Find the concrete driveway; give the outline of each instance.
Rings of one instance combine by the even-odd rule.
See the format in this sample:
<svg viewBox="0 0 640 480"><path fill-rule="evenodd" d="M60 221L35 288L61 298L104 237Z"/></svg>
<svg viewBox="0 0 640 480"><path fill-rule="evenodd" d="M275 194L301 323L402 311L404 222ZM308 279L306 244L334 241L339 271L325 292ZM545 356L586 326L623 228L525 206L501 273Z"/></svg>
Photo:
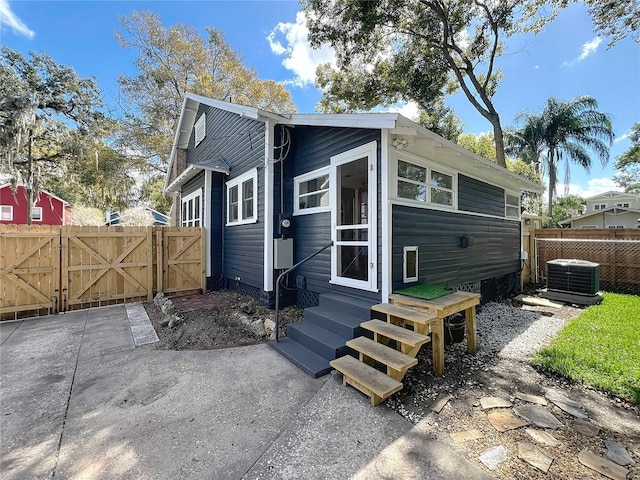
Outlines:
<svg viewBox="0 0 640 480"><path fill-rule="evenodd" d="M0 324L0 472L4 480L49 478L192 479L354 479L479 479L491 477L429 436L423 434L385 406L371 408L367 398L351 388L343 387L337 374L313 380L265 345L203 351L159 351L151 344L137 347L140 325L149 319L131 319L131 307L120 305Z"/></svg>

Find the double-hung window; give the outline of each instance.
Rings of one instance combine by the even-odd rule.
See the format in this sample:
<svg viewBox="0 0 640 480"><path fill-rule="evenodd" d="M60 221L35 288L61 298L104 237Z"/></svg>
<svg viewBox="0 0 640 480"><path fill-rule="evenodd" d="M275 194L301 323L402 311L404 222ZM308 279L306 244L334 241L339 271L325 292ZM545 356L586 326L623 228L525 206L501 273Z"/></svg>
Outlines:
<svg viewBox="0 0 640 480"><path fill-rule="evenodd" d="M257 169L253 169L228 182L227 183L227 225L234 225L252 223L257 222Z"/></svg>
<svg viewBox="0 0 640 480"><path fill-rule="evenodd" d="M181 225L184 227L200 227L202 223L201 219L202 211L202 189L199 189L194 192L182 198L182 208Z"/></svg>
<svg viewBox="0 0 640 480"><path fill-rule="evenodd" d="M5 221L12 221L13 219L13 206L7 205L4 205L0 206L0 220Z"/></svg>
<svg viewBox="0 0 640 480"><path fill-rule="evenodd" d="M325 167L299 176L294 178L294 214L300 215L321 212L330 210L329 195L329 187L330 183L329 176L329 167Z"/></svg>
<svg viewBox="0 0 640 480"><path fill-rule="evenodd" d="M519 195L512 194L508 193L505 193L505 217L510 218L519 218L520 214L520 199Z"/></svg>
<svg viewBox="0 0 640 480"><path fill-rule="evenodd" d="M594 206L594 210L599 211L597 210L602 210L606 209L607 205L605 204L595 204Z"/></svg>
<svg viewBox="0 0 640 480"><path fill-rule="evenodd" d="M450 207L454 207L455 189L455 179L453 175L442 171L438 168L433 168L421 165L404 160L398 158L397 175L397 197L439 206Z"/></svg>
<svg viewBox="0 0 640 480"><path fill-rule="evenodd" d="M31 218L33 222L41 222L42 220L42 207L32 207L31 214Z"/></svg>

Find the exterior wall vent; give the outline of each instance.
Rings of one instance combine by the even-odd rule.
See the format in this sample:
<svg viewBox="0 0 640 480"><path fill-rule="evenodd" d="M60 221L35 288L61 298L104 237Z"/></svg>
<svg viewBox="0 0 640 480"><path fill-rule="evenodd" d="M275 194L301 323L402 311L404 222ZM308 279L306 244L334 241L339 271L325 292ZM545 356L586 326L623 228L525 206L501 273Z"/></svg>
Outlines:
<svg viewBox="0 0 640 480"><path fill-rule="evenodd" d="M589 261L572 259L559 259L547 262L547 289L551 291L572 293L582 295L597 295L599 288L599 277L600 265Z"/></svg>

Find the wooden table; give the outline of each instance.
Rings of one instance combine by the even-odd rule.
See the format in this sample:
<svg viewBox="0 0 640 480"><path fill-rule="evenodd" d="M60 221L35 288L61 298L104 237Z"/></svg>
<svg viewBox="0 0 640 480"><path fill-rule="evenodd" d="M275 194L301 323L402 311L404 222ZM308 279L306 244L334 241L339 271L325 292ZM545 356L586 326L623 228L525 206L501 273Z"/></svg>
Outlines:
<svg viewBox="0 0 640 480"><path fill-rule="evenodd" d="M480 294L458 291L433 300L426 300L399 294L389 294L389 302L393 304L402 305L425 310L436 314L439 320L431 324L434 371L436 375L442 375L444 368L444 318L457 312L464 311L466 324L467 338L467 351L474 354L477 348L476 333L476 314L475 307L480 303Z"/></svg>

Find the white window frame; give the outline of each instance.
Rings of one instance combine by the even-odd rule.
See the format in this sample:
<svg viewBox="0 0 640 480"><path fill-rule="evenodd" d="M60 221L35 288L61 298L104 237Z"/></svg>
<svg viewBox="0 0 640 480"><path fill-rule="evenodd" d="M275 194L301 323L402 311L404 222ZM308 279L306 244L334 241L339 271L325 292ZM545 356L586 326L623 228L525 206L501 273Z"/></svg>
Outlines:
<svg viewBox="0 0 640 480"><path fill-rule="evenodd" d="M595 204L594 207L594 211L597 211L606 209L607 205L605 204Z"/></svg>
<svg viewBox="0 0 640 480"><path fill-rule="evenodd" d="M418 281L419 275L419 253L418 246L404 246L403 249L403 283L409 283ZM409 276L407 261L408 256L408 252L415 252L416 257L415 268L415 276Z"/></svg>
<svg viewBox="0 0 640 480"><path fill-rule="evenodd" d="M623 229L626 227L623 225L610 225L606 228L611 229Z"/></svg>
<svg viewBox="0 0 640 480"><path fill-rule="evenodd" d="M194 146L198 146L202 142L206 136L206 113L202 113L197 121L194 126Z"/></svg>
<svg viewBox="0 0 640 480"><path fill-rule="evenodd" d="M624 208L628 208L630 207L630 203L624 202L626 203L617 203L616 206Z"/></svg>
<svg viewBox="0 0 640 480"><path fill-rule="evenodd" d="M181 226L186 227L201 227L203 223L202 222L203 213L202 192L202 188L200 188L195 191L183 197L181 201L181 216L180 218L181 222ZM185 218L185 206L190 204L195 207L196 203L196 198L197 200L199 217L198 215L197 219L194 215L190 218ZM195 212L195 208L193 208L192 207L192 212ZM197 221L198 225L195 225ZM187 209L188 212L188 206Z"/></svg>
<svg viewBox="0 0 640 480"><path fill-rule="evenodd" d="M43 220L43 211L42 207L38 207L34 206L31 211L31 218L33 222L42 222Z"/></svg>
<svg viewBox="0 0 640 480"><path fill-rule="evenodd" d="M330 193L331 181L329 177L327 188L315 191L315 192L304 194L301 196L308 196L315 195L319 193L324 193L328 196L329 202L325 205L314 207L304 208L300 208L300 185L304 183L326 175L326 176L330 177L331 166L327 166L298 176L294 178L294 215L303 215L323 212L327 212L331 210L331 195Z"/></svg>
<svg viewBox="0 0 640 480"><path fill-rule="evenodd" d="M229 226L257 223L258 219L258 178L257 167L231 180L226 183L226 204L227 220L226 225ZM253 184L253 215L247 218L243 218L243 184L248 180L252 180ZM235 187L238 187L238 219L231 221L230 218L229 190Z"/></svg>
<svg viewBox="0 0 640 480"><path fill-rule="evenodd" d="M9 205L0 205L0 221L13 221L13 206ZM5 218L5 216L8 216L8 218ZM7 214L6 212L8 212L8 215Z"/></svg>
<svg viewBox="0 0 640 480"><path fill-rule="evenodd" d="M397 155L393 164L393 182L394 196L397 201L418 205L424 205L438 209L451 210L457 210L458 198L458 173L445 167L429 162L422 158L404 153L401 155ZM426 188L425 201L412 199L398 196L398 182L403 181L418 185L424 185ZM398 161L406 162L426 170L425 183L415 181L398 176ZM443 174L450 176L452 180L452 188L448 189L440 187L435 187L431 186L431 179L432 171L436 171ZM452 195L452 205L437 203L431 201L431 190L434 188L446 191L450 191Z"/></svg>
<svg viewBox="0 0 640 480"><path fill-rule="evenodd" d="M505 191L505 218L518 219L520 218L520 210L521 208L520 203L521 201L519 193L509 192L511 191ZM517 215L513 216L508 214L509 207L516 208ZM508 202L508 197L511 196L517 198L517 204L513 204Z"/></svg>

